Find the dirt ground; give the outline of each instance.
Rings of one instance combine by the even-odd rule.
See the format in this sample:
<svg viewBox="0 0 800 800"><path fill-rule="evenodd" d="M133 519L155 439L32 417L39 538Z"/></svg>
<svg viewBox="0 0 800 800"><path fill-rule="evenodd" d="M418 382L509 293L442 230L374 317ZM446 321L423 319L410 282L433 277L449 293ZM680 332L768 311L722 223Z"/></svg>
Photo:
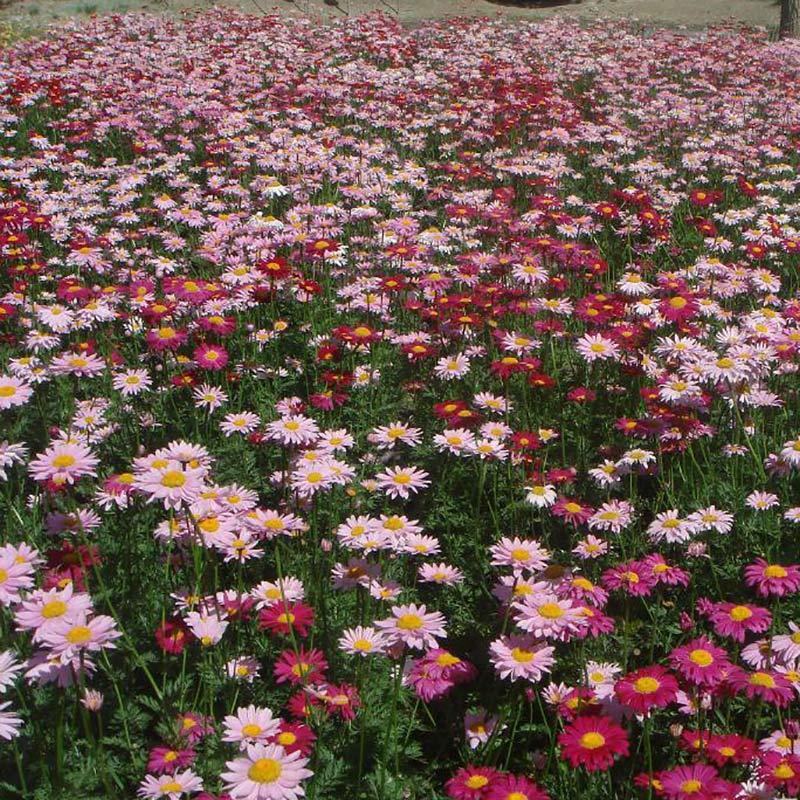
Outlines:
<svg viewBox="0 0 800 800"><path fill-rule="evenodd" d="M541 19L560 14L586 19L604 18L637 20L648 25L684 26L698 28L727 21L735 21L768 28L776 27L778 18L778 0L530 0L524 3L507 0L349 0L218 0L218 4L233 6L252 13L306 14L331 19L346 15L381 10L411 24L427 19L457 15L488 16L503 15L510 18ZM187 7L210 5L198 0L0 0L0 18L15 27L43 28L65 17L129 11L175 12Z"/></svg>

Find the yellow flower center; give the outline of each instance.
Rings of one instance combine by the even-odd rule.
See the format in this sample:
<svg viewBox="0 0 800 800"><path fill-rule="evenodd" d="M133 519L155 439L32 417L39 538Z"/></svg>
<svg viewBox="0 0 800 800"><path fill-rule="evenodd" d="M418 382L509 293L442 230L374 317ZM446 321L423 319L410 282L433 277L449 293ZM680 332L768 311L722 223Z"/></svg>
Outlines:
<svg viewBox="0 0 800 800"><path fill-rule="evenodd" d="M92 634L91 629L87 626L76 626L67 633L66 638L71 644L80 645L85 644L92 639Z"/></svg>
<svg viewBox="0 0 800 800"><path fill-rule="evenodd" d="M780 780L788 780L796 776L794 771L787 762L783 762L773 770L773 775Z"/></svg>
<svg viewBox="0 0 800 800"><path fill-rule="evenodd" d="M297 740L297 736L293 733L289 731L284 731L278 735L277 740L279 744L285 747L286 746L294 744Z"/></svg>
<svg viewBox="0 0 800 800"><path fill-rule="evenodd" d="M181 488L186 482L186 478L182 472L175 470L169 470L161 478L160 484L167 488Z"/></svg>
<svg viewBox="0 0 800 800"><path fill-rule="evenodd" d="M660 686L660 682L654 678L649 676L645 676L634 681L633 686L636 692L643 694L650 694L656 692Z"/></svg>
<svg viewBox="0 0 800 800"><path fill-rule="evenodd" d="M44 605L41 610L41 615L46 619L50 619L62 616L67 610L67 604L60 600L52 600Z"/></svg>
<svg viewBox="0 0 800 800"><path fill-rule="evenodd" d="M606 742L605 737L601 734L597 732L587 732L581 736L579 741L581 746L586 749L593 750L601 748Z"/></svg>
<svg viewBox="0 0 800 800"><path fill-rule="evenodd" d="M689 654L689 659L695 664L702 667L707 667L713 663L714 659L712 654L708 651L704 649L694 649Z"/></svg>
<svg viewBox="0 0 800 800"><path fill-rule="evenodd" d="M516 647L511 650L512 659L519 663L529 663L534 659L535 655L532 651Z"/></svg>
<svg viewBox="0 0 800 800"><path fill-rule="evenodd" d="M280 776L282 772L282 768L280 762L275 759L269 758L262 758L255 761L248 770L248 778L255 783L264 784L274 783Z"/></svg>
<svg viewBox="0 0 800 800"><path fill-rule="evenodd" d="M361 638L354 641L352 647L361 652L368 652L373 649L373 645L371 641L365 638Z"/></svg>
<svg viewBox="0 0 800 800"><path fill-rule="evenodd" d="M17 392L16 387L9 385L0 386L0 397L8 398L14 396Z"/></svg>
<svg viewBox="0 0 800 800"><path fill-rule="evenodd" d="M523 548L515 548L511 551L511 555L514 560L521 561L526 561L529 559L530 555L529 551Z"/></svg>
<svg viewBox="0 0 800 800"><path fill-rule="evenodd" d="M61 469L66 468L72 466L76 463L76 458L69 454L62 454L55 457L52 462L52 466Z"/></svg>
<svg viewBox="0 0 800 800"><path fill-rule="evenodd" d="M702 784L699 780L695 779L690 779L682 783L680 787L681 791L687 794L693 794L699 792L702 788Z"/></svg>
<svg viewBox="0 0 800 800"><path fill-rule="evenodd" d="M774 678L766 672L755 672L750 677L748 682L752 685L767 688L774 688L776 684Z"/></svg>
<svg viewBox="0 0 800 800"><path fill-rule="evenodd" d="M419 615L410 613L409 614L405 614L399 617L396 626L402 630L419 630L423 625L423 620Z"/></svg>
<svg viewBox="0 0 800 800"><path fill-rule="evenodd" d="M547 619L557 619L564 616L565 612L557 603L546 603L538 608L539 615Z"/></svg>
<svg viewBox="0 0 800 800"><path fill-rule="evenodd" d="M753 616L753 612L745 606L737 605L730 610L730 616L733 621L740 622L748 619Z"/></svg>
<svg viewBox="0 0 800 800"><path fill-rule="evenodd" d="M183 789L182 785L176 781L172 780L174 781L169 781L163 784L159 787L162 794L177 792L181 792Z"/></svg>
<svg viewBox="0 0 800 800"><path fill-rule="evenodd" d="M471 775L465 782L466 787L473 789L480 789L484 787L489 783L489 779L483 775Z"/></svg>
<svg viewBox="0 0 800 800"><path fill-rule="evenodd" d="M251 723L243 726L241 730L243 735L250 738L255 737L261 734L262 730L261 726Z"/></svg>
<svg viewBox="0 0 800 800"><path fill-rule="evenodd" d="M763 573L766 578L783 578L787 577L787 572L785 568L780 565L770 565L765 568Z"/></svg>

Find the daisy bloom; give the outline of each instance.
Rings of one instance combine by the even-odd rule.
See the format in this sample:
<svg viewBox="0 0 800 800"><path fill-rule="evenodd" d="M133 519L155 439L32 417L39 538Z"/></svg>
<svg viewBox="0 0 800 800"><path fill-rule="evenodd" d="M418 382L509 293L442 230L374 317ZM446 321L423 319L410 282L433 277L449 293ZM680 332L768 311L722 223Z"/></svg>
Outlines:
<svg viewBox="0 0 800 800"><path fill-rule="evenodd" d="M29 400L33 393L33 389L24 381L16 377L5 375L0 375L0 410L4 410L23 405Z"/></svg>
<svg viewBox="0 0 800 800"><path fill-rule="evenodd" d="M608 718L601 716L586 716L578 718L568 725L558 738L562 756L574 768L582 765L590 772L606 770L612 766L616 756L627 756L629 752L628 735L622 727Z"/></svg>
<svg viewBox="0 0 800 800"><path fill-rule="evenodd" d="M146 775L137 792L140 797L156 800L160 798L168 798L168 800L177 800L183 795L200 791L203 787L202 779L189 769L179 772L160 776Z"/></svg>
<svg viewBox="0 0 800 800"><path fill-rule="evenodd" d="M308 760L298 752L288 753L281 745L258 743L246 746L246 755L226 763L226 771L220 775L225 782L225 789L234 800L297 800L305 795L301 782L313 775L312 771L306 768Z"/></svg>
<svg viewBox="0 0 800 800"><path fill-rule="evenodd" d="M724 678L731 666L727 652L723 649L716 646L705 637L700 637L684 645L673 649L670 660L673 667L683 678L691 683L701 687L713 687L720 683Z"/></svg>
<svg viewBox="0 0 800 800"><path fill-rule="evenodd" d="M753 564L747 566L744 571L746 585L755 588L757 593L762 597L776 596L780 597L797 592L800 587L800 567L793 565L770 564L762 558L757 558Z"/></svg>
<svg viewBox="0 0 800 800"><path fill-rule="evenodd" d="M447 796L453 800L485 800L488 788L499 774L493 767L485 766L473 766L469 765L461 769L445 783L445 789Z"/></svg>
<svg viewBox="0 0 800 800"><path fill-rule="evenodd" d="M49 447L41 454L29 463L29 472L34 479L41 482L51 481L57 484L71 484L81 477L88 475L96 475L95 469L99 462L88 447L82 444L70 442L57 442Z"/></svg>
<svg viewBox="0 0 800 800"><path fill-rule="evenodd" d="M675 700L678 688L678 684L674 677L666 670L658 666L653 666L638 670L623 677L615 685L614 689L618 700L638 714L646 714L653 708L663 708Z"/></svg>
<svg viewBox="0 0 800 800"><path fill-rule="evenodd" d="M344 630L339 642L339 649L351 655L358 655L364 657L374 654L381 654L384 650L386 644L383 634L370 627L357 626L353 628Z"/></svg>
<svg viewBox="0 0 800 800"><path fill-rule="evenodd" d="M503 775L493 782L486 796L486 800L549 800L548 794L532 781L523 776Z"/></svg>
<svg viewBox="0 0 800 800"><path fill-rule="evenodd" d="M383 490L389 497L407 499L412 493L416 494L420 490L430 485L428 472L412 467L391 467L375 476L378 488Z"/></svg>
<svg viewBox="0 0 800 800"><path fill-rule="evenodd" d="M251 706L238 708L235 714L226 716L223 721L224 732L222 741L238 743L243 751L249 743L266 742L274 736L279 730L279 721L274 718L270 709Z"/></svg>
<svg viewBox="0 0 800 800"><path fill-rule="evenodd" d="M437 638L446 638L445 619L440 612L428 612L424 605L409 604L397 606L391 609L392 616L376 622L376 626L385 634L390 644L401 642L409 647L421 650L438 647Z"/></svg>
<svg viewBox="0 0 800 800"><path fill-rule="evenodd" d="M532 682L538 682L550 669L555 662L554 656L555 648L538 642L534 637L527 635L517 635L513 636L502 636L490 644L490 660L501 678L514 681L522 679Z"/></svg>
<svg viewBox="0 0 800 800"><path fill-rule="evenodd" d="M0 738L10 740L19 736L19 729L22 724L22 720L15 712L7 710L11 706L10 702L0 703Z"/></svg>

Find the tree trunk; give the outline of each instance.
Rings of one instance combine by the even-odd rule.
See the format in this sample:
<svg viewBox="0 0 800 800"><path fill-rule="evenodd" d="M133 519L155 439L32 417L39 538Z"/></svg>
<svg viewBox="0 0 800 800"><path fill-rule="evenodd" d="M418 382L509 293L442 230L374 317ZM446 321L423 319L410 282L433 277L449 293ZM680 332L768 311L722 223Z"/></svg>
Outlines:
<svg viewBox="0 0 800 800"><path fill-rule="evenodd" d="M781 0L781 13L779 29L779 38L789 38L800 37L800 0Z"/></svg>

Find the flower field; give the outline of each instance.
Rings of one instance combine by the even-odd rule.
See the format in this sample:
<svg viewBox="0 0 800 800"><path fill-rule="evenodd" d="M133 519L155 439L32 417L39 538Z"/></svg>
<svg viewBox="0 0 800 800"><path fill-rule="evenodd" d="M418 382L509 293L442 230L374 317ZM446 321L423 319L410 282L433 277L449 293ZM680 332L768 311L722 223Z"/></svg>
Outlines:
<svg viewBox="0 0 800 800"><path fill-rule="evenodd" d="M214 10L173 19L139 14L84 20L0 52L0 797L27 800L155 799L236 800L553 800L789 798L800 795L800 100L800 45L729 27L693 35L556 21L535 25L457 19L409 30L378 14L329 25Z"/></svg>

